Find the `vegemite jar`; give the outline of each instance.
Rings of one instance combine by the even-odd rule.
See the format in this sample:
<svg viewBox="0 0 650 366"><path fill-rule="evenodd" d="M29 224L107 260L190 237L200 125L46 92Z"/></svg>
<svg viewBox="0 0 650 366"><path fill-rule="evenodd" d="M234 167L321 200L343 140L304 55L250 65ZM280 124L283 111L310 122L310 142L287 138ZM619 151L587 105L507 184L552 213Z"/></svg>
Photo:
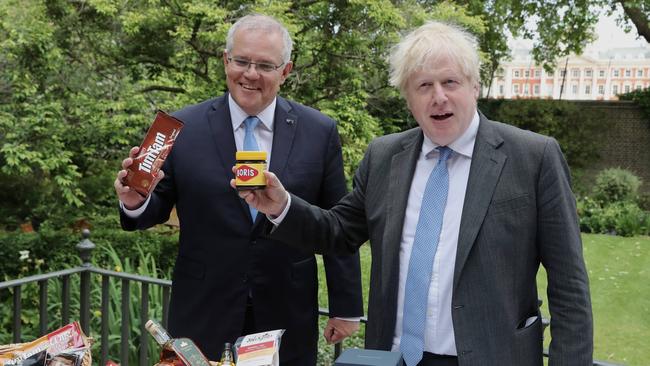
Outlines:
<svg viewBox="0 0 650 366"><path fill-rule="evenodd" d="M235 183L238 190L248 190L262 188L266 188L266 180L263 171L266 170L266 161L267 153L264 151L238 151L236 154L236 171Z"/></svg>

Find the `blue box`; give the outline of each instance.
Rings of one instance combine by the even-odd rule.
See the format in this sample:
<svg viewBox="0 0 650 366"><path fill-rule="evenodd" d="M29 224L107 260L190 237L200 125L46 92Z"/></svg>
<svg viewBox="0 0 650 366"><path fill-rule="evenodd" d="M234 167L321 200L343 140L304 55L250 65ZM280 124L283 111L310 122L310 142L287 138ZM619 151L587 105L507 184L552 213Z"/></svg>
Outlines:
<svg viewBox="0 0 650 366"><path fill-rule="evenodd" d="M351 348L343 351L341 355L336 360L334 364L336 366L403 366L402 354L400 352L396 352L377 350L363 349Z"/></svg>

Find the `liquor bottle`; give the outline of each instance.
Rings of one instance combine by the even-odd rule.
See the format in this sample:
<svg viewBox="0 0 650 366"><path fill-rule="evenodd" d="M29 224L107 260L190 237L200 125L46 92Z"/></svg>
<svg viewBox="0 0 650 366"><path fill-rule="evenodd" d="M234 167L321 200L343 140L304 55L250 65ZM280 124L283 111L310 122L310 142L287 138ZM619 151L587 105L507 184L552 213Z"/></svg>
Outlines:
<svg viewBox="0 0 650 366"><path fill-rule="evenodd" d="M219 364L219 366L236 366L234 360L234 359L231 348L231 344L229 343L225 343L224 348Z"/></svg>
<svg viewBox="0 0 650 366"><path fill-rule="evenodd" d="M172 338L164 328L159 323L154 320L148 320L145 325L145 327L163 349L161 353L161 361L169 362L176 358L180 359L185 366L210 366L209 362L193 341L187 338Z"/></svg>

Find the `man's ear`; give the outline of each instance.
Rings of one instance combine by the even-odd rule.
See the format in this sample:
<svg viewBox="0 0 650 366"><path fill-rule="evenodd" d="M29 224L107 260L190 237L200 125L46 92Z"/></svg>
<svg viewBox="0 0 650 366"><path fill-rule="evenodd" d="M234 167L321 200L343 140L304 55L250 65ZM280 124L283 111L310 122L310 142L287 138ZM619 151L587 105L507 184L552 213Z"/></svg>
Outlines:
<svg viewBox="0 0 650 366"><path fill-rule="evenodd" d="M286 79L289 75L293 67L293 63L292 61L288 61L284 67L282 68L281 77L281 84L283 84Z"/></svg>

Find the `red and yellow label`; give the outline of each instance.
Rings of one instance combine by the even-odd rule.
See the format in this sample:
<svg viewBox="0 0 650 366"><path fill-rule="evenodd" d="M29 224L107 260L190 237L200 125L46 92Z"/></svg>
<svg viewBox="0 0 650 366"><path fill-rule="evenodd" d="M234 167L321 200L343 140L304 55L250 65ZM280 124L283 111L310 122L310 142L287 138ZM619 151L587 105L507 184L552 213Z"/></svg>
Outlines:
<svg viewBox="0 0 650 366"><path fill-rule="evenodd" d="M236 164L236 186L243 187L266 186L266 180L264 174L262 173L266 168L266 163L243 163L241 164Z"/></svg>

